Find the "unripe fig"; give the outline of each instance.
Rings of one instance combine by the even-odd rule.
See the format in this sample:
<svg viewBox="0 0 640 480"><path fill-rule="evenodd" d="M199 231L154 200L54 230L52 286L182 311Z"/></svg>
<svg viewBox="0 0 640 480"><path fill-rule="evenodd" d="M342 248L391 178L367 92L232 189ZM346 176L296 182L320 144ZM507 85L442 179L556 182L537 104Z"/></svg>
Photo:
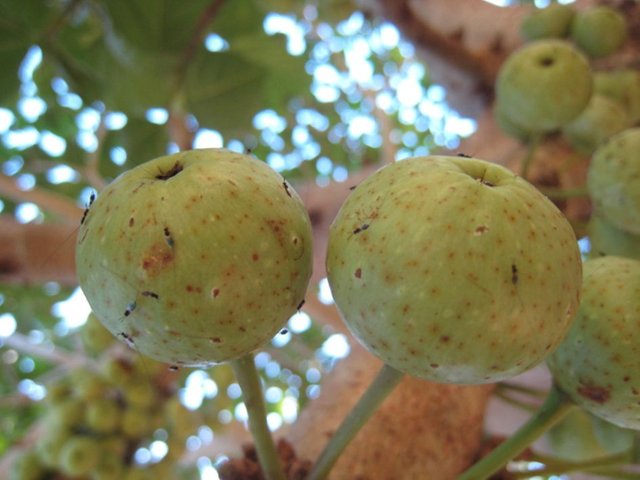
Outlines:
<svg viewBox="0 0 640 480"><path fill-rule="evenodd" d="M560 459L578 462L584 461L606 455L609 452L600 444L593 431L592 415L580 409L574 409L557 424L552 427L546 434L546 439L555 457Z"/></svg>
<svg viewBox="0 0 640 480"><path fill-rule="evenodd" d="M17 455L11 467L8 480L41 480L46 474L46 468L40 463L36 453L32 450L23 452Z"/></svg>
<svg viewBox="0 0 640 480"><path fill-rule="evenodd" d="M93 353L99 353L105 350L115 342L113 335L107 330L97 318L94 313L90 313L85 324L81 330L81 337L84 344L89 351Z"/></svg>
<svg viewBox="0 0 640 480"><path fill-rule="evenodd" d="M602 218L598 215L594 213L589 220L588 232L590 243L590 257L595 258L607 255L621 256L640 260L640 235L635 235L624 231L612 225L606 220Z"/></svg>
<svg viewBox="0 0 640 480"><path fill-rule="evenodd" d="M95 432L102 434L106 434L114 432L119 428L122 414L117 402L113 399L109 398L101 398L88 403L85 413L85 420L86 426Z"/></svg>
<svg viewBox="0 0 640 480"><path fill-rule="evenodd" d="M501 105L500 102L495 102L493 112L495 121L500 129L503 133L524 143L528 141L531 137L533 132L523 127L517 123L517 120L510 118Z"/></svg>
<svg viewBox="0 0 640 480"><path fill-rule="evenodd" d="M80 476L88 474L98 465L100 458L99 443L95 438L84 435L74 435L69 437L60 452L60 470L70 476Z"/></svg>
<svg viewBox="0 0 640 480"><path fill-rule="evenodd" d="M106 187L88 211L78 233L77 252L77 271L80 284L96 315L113 334L149 357L175 365L206 365L238 358L266 343L295 312L304 297L311 272L312 244L310 220L300 198L284 179L267 165L251 156L220 149L204 149L183 152L158 158L138 166L123 174Z"/></svg>
<svg viewBox="0 0 640 480"><path fill-rule="evenodd" d="M415 376L435 381L457 383L486 383L508 378L537 364L563 340L578 305L581 280L581 263L575 235L567 220L553 204L530 184L501 166L473 158L430 156L400 161L382 168L356 187L345 202L330 229L327 260L328 279L337 305L346 323L357 338L371 351L392 367Z"/></svg>
<svg viewBox="0 0 640 480"><path fill-rule="evenodd" d="M595 212L608 222L620 229L636 235L640 235L640 128L631 128L616 134L594 152L589 166L587 182L588 190L594 205Z"/></svg>
<svg viewBox="0 0 640 480"><path fill-rule="evenodd" d="M548 431L546 436L555 457L577 462L582 462L612 454L621 454L630 450L632 446L636 432L628 429L624 429L605 421L600 418L589 413L582 409L573 409L562 420Z"/></svg>
<svg viewBox="0 0 640 480"><path fill-rule="evenodd" d="M618 70L598 72L594 73L594 93L606 96L617 101L627 109L631 124L636 124L640 119L640 72L636 69L620 69Z"/></svg>
<svg viewBox="0 0 640 480"><path fill-rule="evenodd" d="M543 132L554 130L576 118L587 106L592 90L592 75L588 61L576 48L567 41L552 39L534 41L517 50L510 55L500 69L496 82L496 98L504 110L505 115L526 130Z"/></svg>
<svg viewBox="0 0 640 480"><path fill-rule="evenodd" d="M586 155L591 155L602 142L617 133L631 126L630 119L626 109L621 103L602 95L594 94L583 112L575 119L562 128L562 132L572 146L578 151Z"/></svg>
<svg viewBox="0 0 640 480"><path fill-rule="evenodd" d="M628 36L628 30L625 18L618 10L612 7L602 5L600 6L593 6L577 13L574 18L571 25L571 37L575 42L585 53L591 57L602 57L613 53L623 45Z"/></svg>
<svg viewBox="0 0 640 480"><path fill-rule="evenodd" d="M132 439L139 439L150 435L154 429L152 414L148 410L137 407L130 407L123 411L121 422L121 430L124 435L125 436Z"/></svg>
<svg viewBox="0 0 640 480"><path fill-rule="evenodd" d="M533 10L523 18L520 29L521 35L525 40L530 41L545 38L560 38L568 35L575 12L571 6L554 3L544 8Z"/></svg>
<svg viewBox="0 0 640 480"><path fill-rule="evenodd" d="M622 428L640 429L640 337L637 332L640 319L640 261L614 256L607 256L586 261L584 265L584 281L582 291L582 301L576 318L566 338L547 361L556 385L577 404L589 412Z"/></svg>

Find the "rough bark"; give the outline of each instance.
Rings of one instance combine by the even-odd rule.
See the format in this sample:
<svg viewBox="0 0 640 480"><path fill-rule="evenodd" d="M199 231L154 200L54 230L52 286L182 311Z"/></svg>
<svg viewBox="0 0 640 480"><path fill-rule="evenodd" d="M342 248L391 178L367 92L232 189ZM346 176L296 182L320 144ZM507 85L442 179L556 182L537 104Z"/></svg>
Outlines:
<svg viewBox="0 0 640 480"><path fill-rule="evenodd" d="M330 480L391 480L421 478L436 480L452 480L473 461L481 440L483 419L486 404L492 390L492 386L463 386L436 384L410 377L406 377L345 450L330 474ZM298 458L315 459L338 426L380 369L382 362L356 345L348 358L342 361L322 385L323 394L303 411L300 417L285 436L295 447Z"/></svg>
<svg viewBox="0 0 640 480"><path fill-rule="evenodd" d="M0 216L0 283L37 284L53 281L66 285L73 285L77 283L75 273L75 234L78 228L70 223L22 224L7 216Z"/></svg>

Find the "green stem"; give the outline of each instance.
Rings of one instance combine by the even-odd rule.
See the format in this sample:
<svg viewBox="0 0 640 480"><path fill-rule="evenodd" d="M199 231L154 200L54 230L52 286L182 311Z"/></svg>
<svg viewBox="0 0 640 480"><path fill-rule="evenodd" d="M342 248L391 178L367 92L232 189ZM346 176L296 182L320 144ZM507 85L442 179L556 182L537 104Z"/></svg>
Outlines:
<svg viewBox="0 0 640 480"><path fill-rule="evenodd" d="M547 392L540 389L508 382L504 381L497 384L496 389L499 391L512 391L525 394L532 397L539 398L544 398L547 394Z"/></svg>
<svg viewBox="0 0 640 480"><path fill-rule="evenodd" d="M529 169L535 155L535 152L542 138L540 134L535 134L530 137L528 141L527 151L525 156L522 162L520 171L520 175L523 179L527 179L529 171Z"/></svg>
<svg viewBox="0 0 640 480"><path fill-rule="evenodd" d="M266 410L263 398L262 389L259 376L255 366L253 355L251 353L230 362L230 363L243 395L243 401L247 409L249 429L253 437L257 454L264 476L268 480L286 480L278 455L277 450L266 421Z"/></svg>
<svg viewBox="0 0 640 480"><path fill-rule="evenodd" d="M612 467L618 467L628 464L629 458L629 452L620 453L598 457L591 460L578 462L576 461L566 461L541 455L536 455L535 461L545 464L545 467L538 469L512 473L516 479L530 478L532 475L538 476L545 476L558 475L576 472L590 472L602 470L608 470ZM619 468L615 468L614 471L619 472Z"/></svg>
<svg viewBox="0 0 640 480"><path fill-rule="evenodd" d="M544 402L538 411L521 427L512 436L458 477L458 480L479 480L488 478L499 470L511 460L524 450L539 437L565 416L575 405L562 391L553 386Z"/></svg>
<svg viewBox="0 0 640 480"><path fill-rule="evenodd" d="M588 190L586 186L579 186L581 187L569 188L550 188L540 187L538 188L543 194L551 199L560 200L581 197L585 197L589 195Z"/></svg>
<svg viewBox="0 0 640 480"><path fill-rule="evenodd" d="M528 412L533 413L537 410L537 406L515 398L508 394L504 391L497 389L494 393L495 396L502 401L514 407Z"/></svg>
<svg viewBox="0 0 640 480"><path fill-rule="evenodd" d="M349 442L354 438L361 428L377 409L384 400L394 389L403 377L403 373L385 364L371 384L344 420L328 443L309 473L307 480L321 480L325 478Z"/></svg>

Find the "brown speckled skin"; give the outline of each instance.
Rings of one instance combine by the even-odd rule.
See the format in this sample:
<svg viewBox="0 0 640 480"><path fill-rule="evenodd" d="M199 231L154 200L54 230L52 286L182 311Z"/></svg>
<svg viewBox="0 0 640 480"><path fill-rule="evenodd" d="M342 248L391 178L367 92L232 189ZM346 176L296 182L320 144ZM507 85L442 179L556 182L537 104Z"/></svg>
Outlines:
<svg viewBox="0 0 640 480"><path fill-rule="evenodd" d="M585 262L582 302L575 320L565 340L547 360L558 387L568 393L576 403L592 413L621 427L640 430L640 334L640 261L621 257L607 256Z"/></svg>
<svg viewBox="0 0 640 480"><path fill-rule="evenodd" d="M419 377L436 381L458 383L488 383L510 377L537 364L561 342L578 307L581 278L581 261L573 231L561 212L532 186L503 167L476 159L431 156L404 160L381 169L358 186L346 201L331 227L327 259L328 277L336 303L351 331L371 351L393 367Z"/></svg>
<svg viewBox="0 0 640 480"><path fill-rule="evenodd" d="M226 361L248 353L269 340L285 323L304 297L311 272L312 246L311 228L307 213L299 197L283 178L264 163L250 156L219 149L203 149L184 152L155 159L126 172L105 188L91 207L79 231L76 256L78 278L93 310L112 333L146 355L175 365L203 365ZM171 177L177 163L182 169Z"/></svg>

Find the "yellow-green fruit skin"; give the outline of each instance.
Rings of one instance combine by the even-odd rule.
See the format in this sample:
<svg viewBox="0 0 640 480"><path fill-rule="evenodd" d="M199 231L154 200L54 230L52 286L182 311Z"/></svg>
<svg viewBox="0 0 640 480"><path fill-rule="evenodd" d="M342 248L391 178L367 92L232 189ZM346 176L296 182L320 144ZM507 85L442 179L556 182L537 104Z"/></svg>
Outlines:
<svg viewBox="0 0 640 480"><path fill-rule="evenodd" d="M149 357L168 363L183 365L206 365L231 360L246 354L267 342L295 312L305 294L312 267L312 238L310 221L301 199L279 174L254 157L221 149L200 149L164 156L140 165L121 175L103 190L88 211L78 234L76 257L79 282L95 314L112 333Z"/></svg>
<svg viewBox="0 0 640 480"><path fill-rule="evenodd" d="M594 93L606 96L618 102L626 108L631 123L636 124L640 119L640 72L636 69L620 69L611 71L602 71L594 73L593 77L594 81Z"/></svg>
<svg viewBox="0 0 640 480"><path fill-rule="evenodd" d="M554 39L542 39L527 44L512 53L501 66L495 84L496 98L506 116L526 131L545 132L557 129L576 118L588 104L593 89L593 77L587 58L568 41Z"/></svg>
<svg viewBox="0 0 640 480"><path fill-rule="evenodd" d="M569 33L572 21L575 15L574 9L570 5L553 4L541 9L535 9L525 16L520 27L521 36L528 41L544 38L559 38L567 36Z"/></svg>
<svg viewBox="0 0 640 480"><path fill-rule="evenodd" d="M566 338L548 359L548 364L558 387L569 395L573 401L591 413L622 428L640 429L640 337L637 332L640 325L640 261L621 257L607 256L585 262L581 305L575 320Z"/></svg>
<svg viewBox="0 0 640 480"><path fill-rule="evenodd" d="M588 190L593 203L595 212L611 224L622 230L640 236L640 128L636 127L625 130L613 136L595 151L589 165L587 183Z"/></svg>
<svg viewBox="0 0 640 480"><path fill-rule="evenodd" d="M623 45L628 36L628 29L625 18L621 12L614 8L603 5L601 6L593 6L577 13L573 19L571 26L571 37L584 52L591 57L602 57L613 53Z"/></svg>
<svg viewBox="0 0 640 480"><path fill-rule="evenodd" d="M608 138L628 128L632 125L626 109L622 104L603 95L594 94L583 112L574 120L562 128L562 132L572 146L578 151L586 155L590 155Z"/></svg>
<svg viewBox="0 0 640 480"><path fill-rule="evenodd" d="M640 261L640 235L635 235L624 231L612 225L595 213L590 217L588 228L588 232L590 243L590 258L596 258L607 255L611 255L632 258Z"/></svg>
<svg viewBox="0 0 640 480"><path fill-rule="evenodd" d="M330 229L327 259L328 278L336 304L351 331L371 351L392 367L415 376L439 382L471 384L493 382L513 376L539 363L564 338L578 305L581 280L581 263L575 235L563 214L529 183L502 167L482 160L457 157L430 156L403 160L382 168L359 185L346 200Z"/></svg>

